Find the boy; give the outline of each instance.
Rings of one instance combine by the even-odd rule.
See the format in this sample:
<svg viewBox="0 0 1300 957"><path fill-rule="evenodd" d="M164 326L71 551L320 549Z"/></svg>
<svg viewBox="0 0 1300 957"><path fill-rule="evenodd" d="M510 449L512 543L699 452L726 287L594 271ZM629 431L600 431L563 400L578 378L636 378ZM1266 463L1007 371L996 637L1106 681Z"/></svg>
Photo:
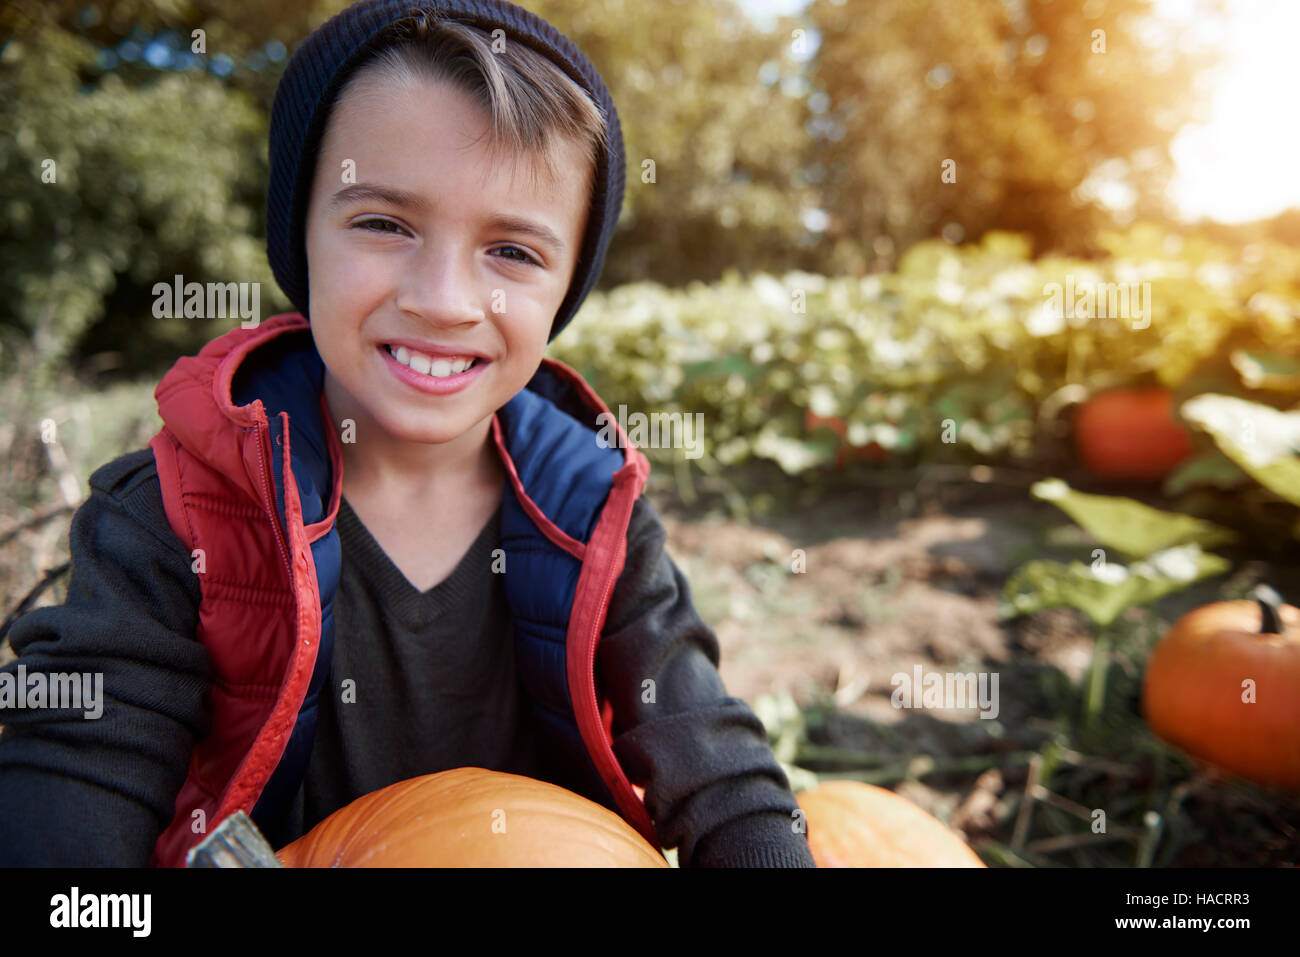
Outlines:
<svg viewBox="0 0 1300 957"><path fill-rule="evenodd" d="M624 161L618 117L606 87L583 55L544 21L501 0L423 5L377 0L346 9L305 40L281 78L272 115L267 251L277 280L300 311L226 334L175 365L155 391L165 426L145 449L101 467L69 534L74 568L65 605L33 611L13 627L11 642L27 671L104 672L103 721L56 710L0 713L0 864L176 865L225 816L243 808L279 848L358 796L407 777L475 765L550 780L614 809L657 847L677 847L681 866L813 866L793 797L754 714L720 684L716 639L692 608L687 583L662 549L665 531L641 492L649 466L635 448L595 441L603 404L576 374L542 354L594 285L622 203Z"/></svg>

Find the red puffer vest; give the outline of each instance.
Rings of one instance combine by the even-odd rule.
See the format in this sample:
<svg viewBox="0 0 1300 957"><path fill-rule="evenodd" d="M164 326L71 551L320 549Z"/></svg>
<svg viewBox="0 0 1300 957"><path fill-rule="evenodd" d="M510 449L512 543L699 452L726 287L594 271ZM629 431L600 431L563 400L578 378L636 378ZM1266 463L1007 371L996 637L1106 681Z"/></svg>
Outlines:
<svg viewBox="0 0 1300 957"><path fill-rule="evenodd" d="M211 733L195 746L172 819L155 844L154 866L181 866L189 849L226 816L242 809L260 823L275 819L299 785L314 741L316 695L326 683L332 646L332 602L338 579L340 550L334 525L342 490L341 444L323 399L323 369L305 318L296 313L276 316L251 329L235 329L175 364L154 392L164 426L151 442L171 528L195 558L202 595L197 636L208 651L213 671ZM593 423L607 408L574 370L546 358L532 383L494 416L492 433L510 479L503 497L503 540L507 554L506 584L515 624L520 678L532 697L553 780L612 808L659 848L640 788L631 784L612 751L612 709L596 685L593 663L612 588L624 564L628 518L648 476L648 463L619 427L617 448L597 447Z"/></svg>

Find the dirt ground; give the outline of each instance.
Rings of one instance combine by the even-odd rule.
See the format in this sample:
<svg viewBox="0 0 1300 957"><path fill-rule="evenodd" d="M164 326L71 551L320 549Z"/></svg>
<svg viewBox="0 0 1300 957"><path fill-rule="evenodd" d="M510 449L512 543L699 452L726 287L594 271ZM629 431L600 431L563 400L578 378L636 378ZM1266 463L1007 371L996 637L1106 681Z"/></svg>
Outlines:
<svg viewBox="0 0 1300 957"><path fill-rule="evenodd" d="M788 695L802 708L820 704L830 714L815 730L818 746L878 754L881 763L922 756L963 770L887 783L965 834L977 848L981 836L1008 837L1027 772L1025 765L996 767L999 756L1040 749L1060 725L1050 687L1081 680L1090 665L1094 643L1090 621L1074 609L1052 609L1003 622L997 620L998 600L1006 579L1019 564L1034 559L1077 557L1081 534L1063 513L1027 494L1034 476L1014 475L1002 482L886 482L805 495L805 502L741 522L702 498L687 507L674 486L662 480L647 489L668 530L668 550L689 579L696 607L717 633L721 654L720 671L727 689L759 710ZM1300 806L1257 797L1251 789L1221 789L1198 806L1197 789L1214 789L1215 773L1197 779L1183 809L1207 819L1207 840L1183 849L1168 864L1176 866L1286 865L1300 860ZM998 672L1000 712L995 719L980 719L978 711L906 710L892 706L893 676L919 666L926 672ZM1222 598L1222 590L1266 580L1288 597L1300 596L1300 570L1245 558L1227 575L1204 581L1143 611L1152 642L1185 611ZM1034 863L1098 865L1100 860L1056 853ZM1136 776L1129 789L1152 785L1142 764L1116 772ZM1225 826L1224 813L1249 817L1246 837L1241 820Z"/></svg>

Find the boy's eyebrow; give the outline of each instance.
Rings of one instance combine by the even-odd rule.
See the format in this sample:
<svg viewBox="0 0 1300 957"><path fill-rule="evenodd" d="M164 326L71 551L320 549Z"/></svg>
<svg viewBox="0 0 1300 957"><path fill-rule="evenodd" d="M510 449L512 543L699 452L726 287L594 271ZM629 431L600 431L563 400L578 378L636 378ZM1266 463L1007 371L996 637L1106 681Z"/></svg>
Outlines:
<svg viewBox="0 0 1300 957"><path fill-rule="evenodd" d="M350 202L370 200L407 208L422 214L430 211L430 204L420 195L397 188L371 184L353 184L340 189L329 200L326 208L328 212L333 212ZM519 217L500 213L488 222L488 226L508 231L528 235L552 247L558 253L563 253L566 244L555 232L545 225Z"/></svg>
<svg viewBox="0 0 1300 957"><path fill-rule="evenodd" d="M429 208L428 203L417 194L396 188L370 184L356 184L344 187L334 194L327 203L327 211L332 212L350 202L365 200L379 201L396 206L409 208L419 212L427 212Z"/></svg>

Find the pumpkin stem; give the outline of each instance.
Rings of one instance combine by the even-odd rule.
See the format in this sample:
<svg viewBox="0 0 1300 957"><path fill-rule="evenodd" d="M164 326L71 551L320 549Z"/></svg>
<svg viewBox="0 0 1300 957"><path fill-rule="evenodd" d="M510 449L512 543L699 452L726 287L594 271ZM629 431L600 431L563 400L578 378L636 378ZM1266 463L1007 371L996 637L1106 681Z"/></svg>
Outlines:
<svg viewBox="0 0 1300 957"><path fill-rule="evenodd" d="M1283 603L1282 597L1275 589L1265 584L1260 584L1252 591L1251 596L1259 605L1261 609L1261 634L1282 634L1284 628L1280 618L1280 607Z"/></svg>

